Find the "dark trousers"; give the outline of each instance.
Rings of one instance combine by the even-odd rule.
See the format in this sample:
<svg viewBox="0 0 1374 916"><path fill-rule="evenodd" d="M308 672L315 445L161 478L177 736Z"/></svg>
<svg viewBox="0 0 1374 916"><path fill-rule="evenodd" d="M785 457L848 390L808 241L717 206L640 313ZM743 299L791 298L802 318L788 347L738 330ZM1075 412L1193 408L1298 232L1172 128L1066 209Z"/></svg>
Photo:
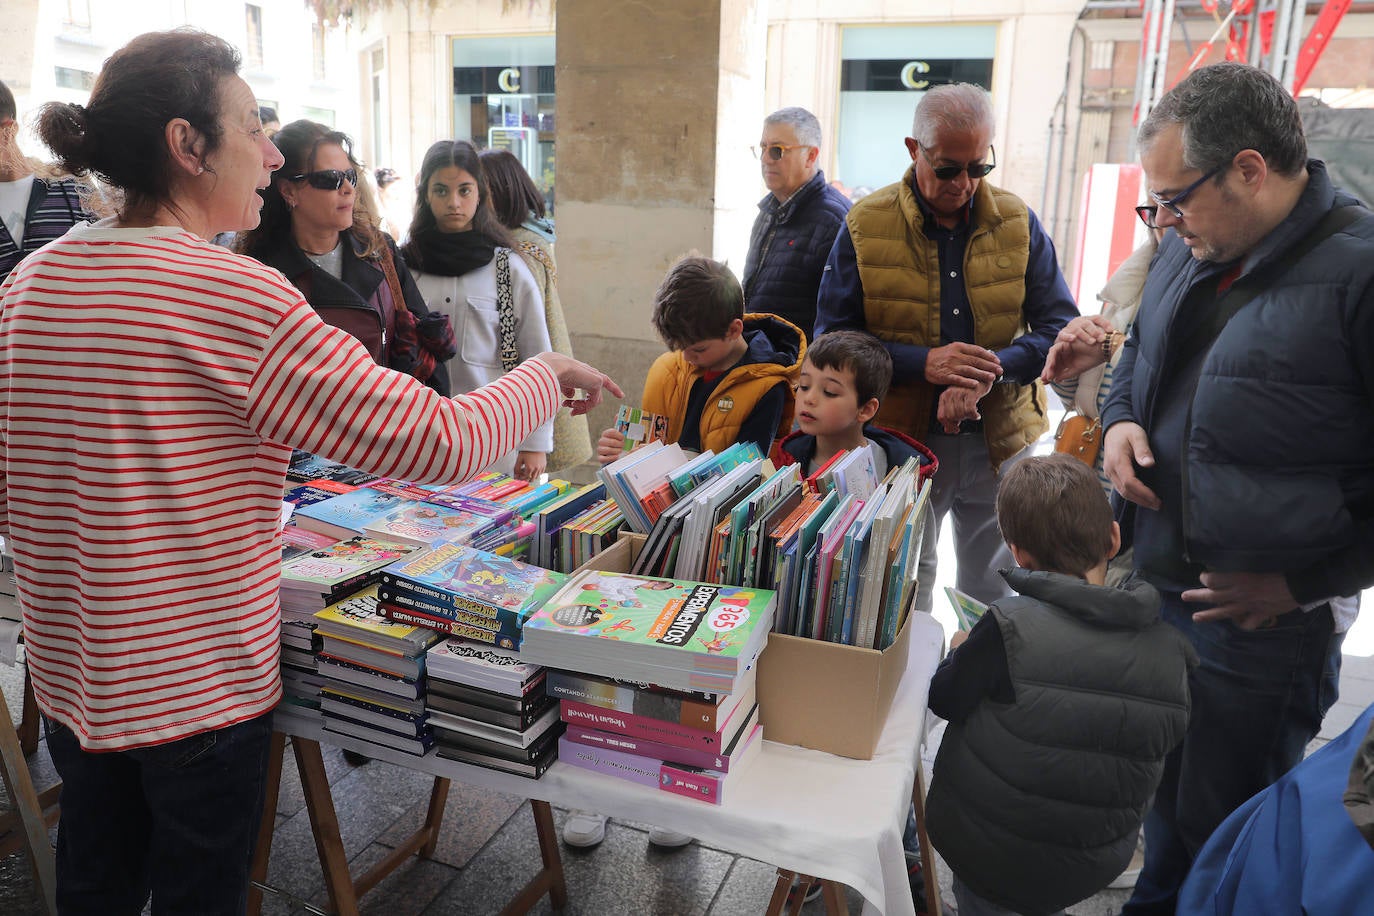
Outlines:
<svg viewBox="0 0 1374 916"><path fill-rule="evenodd" d="M1190 677L1191 713L1185 741L1168 756L1160 788L1144 821L1145 859L1134 893L1121 912L1130 916L1174 913L1179 889L1196 855L1215 828L1237 807L1299 763L1337 695L1343 634L1334 634L1330 606L1285 614L1271 627L1247 632L1228 622L1194 624L1190 615L1203 606L1184 603L1177 593L1165 593L1162 617L1181 631L1197 650L1201 662Z"/></svg>
<svg viewBox="0 0 1374 916"><path fill-rule="evenodd" d="M82 750L71 729L49 720L48 750L63 781L57 851L57 905L61 916L138 916L151 894L153 916L241 916L246 907L249 866L263 806L271 724L271 714L162 745L125 751L96 753Z"/></svg>

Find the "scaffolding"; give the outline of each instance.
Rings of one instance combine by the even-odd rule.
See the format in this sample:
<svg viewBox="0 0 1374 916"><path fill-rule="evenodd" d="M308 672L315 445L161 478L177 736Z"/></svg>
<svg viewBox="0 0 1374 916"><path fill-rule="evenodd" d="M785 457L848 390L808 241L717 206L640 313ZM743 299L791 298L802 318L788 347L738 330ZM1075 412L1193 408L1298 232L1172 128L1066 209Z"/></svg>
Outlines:
<svg viewBox="0 0 1374 916"><path fill-rule="evenodd" d="M1171 87L1212 55L1219 41L1225 40L1225 59L1245 62L1270 72L1297 97L1353 0L1327 0L1321 6L1310 32L1304 40L1303 33L1309 4L1303 0L1205 0L1187 5L1191 8L1198 7L1213 20L1215 30L1207 41L1199 45L1186 63L1174 73L1169 70L1169 55L1178 5L1177 0L1140 0L1142 36L1132 121L1138 126Z"/></svg>

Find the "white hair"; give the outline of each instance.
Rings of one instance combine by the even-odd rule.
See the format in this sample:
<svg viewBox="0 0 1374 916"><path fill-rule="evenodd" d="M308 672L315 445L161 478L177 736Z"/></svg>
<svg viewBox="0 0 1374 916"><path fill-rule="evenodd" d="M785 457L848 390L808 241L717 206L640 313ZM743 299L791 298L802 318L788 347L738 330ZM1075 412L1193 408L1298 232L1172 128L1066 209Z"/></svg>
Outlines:
<svg viewBox="0 0 1374 916"><path fill-rule="evenodd" d="M989 92L977 85L966 83L953 83L935 87L925 92L917 106L913 121L912 136L924 149L938 146L936 139L941 132L948 130L966 131L987 130L990 140L995 129L995 121Z"/></svg>
<svg viewBox="0 0 1374 916"><path fill-rule="evenodd" d="M783 124L792 128L797 138L799 144L819 148L822 137L821 125L815 115L802 107L786 107L772 113L764 119L764 125L775 124Z"/></svg>

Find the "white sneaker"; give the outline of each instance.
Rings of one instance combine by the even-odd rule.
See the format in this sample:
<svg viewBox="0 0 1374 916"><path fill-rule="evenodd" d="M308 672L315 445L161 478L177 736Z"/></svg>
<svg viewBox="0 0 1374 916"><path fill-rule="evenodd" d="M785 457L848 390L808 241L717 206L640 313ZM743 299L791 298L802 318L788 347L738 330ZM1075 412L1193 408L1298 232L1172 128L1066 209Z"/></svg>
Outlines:
<svg viewBox="0 0 1374 916"><path fill-rule="evenodd" d="M569 816L564 825L562 836L563 842L573 847L587 848L596 846L605 840L607 816L581 811L573 811Z"/></svg>
<svg viewBox="0 0 1374 916"><path fill-rule="evenodd" d="M692 836L659 827L651 827L648 833L648 841L654 845L671 848L681 847L690 844L695 840Z"/></svg>

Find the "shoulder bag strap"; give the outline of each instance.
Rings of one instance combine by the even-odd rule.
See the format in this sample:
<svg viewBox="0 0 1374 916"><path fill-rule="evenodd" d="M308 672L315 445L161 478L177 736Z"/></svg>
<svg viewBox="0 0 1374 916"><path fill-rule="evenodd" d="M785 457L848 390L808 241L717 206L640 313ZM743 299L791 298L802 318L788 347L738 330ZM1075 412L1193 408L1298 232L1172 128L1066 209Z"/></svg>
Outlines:
<svg viewBox="0 0 1374 916"><path fill-rule="evenodd" d="M401 285L395 267L390 245L383 245L379 260L389 290L392 303L391 313L384 316L388 333L386 346L384 346L383 365L388 365L390 345L394 340L396 324L401 320L400 312L404 311L410 317Z"/></svg>
<svg viewBox="0 0 1374 916"><path fill-rule="evenodd" d="M505 248L498 248L496 254L497 308L499 320L500 350L502 364L504 371L509 372L519 364L519 355L516 343L516 333L512 286L509 257L511 252Z"/></svg>

